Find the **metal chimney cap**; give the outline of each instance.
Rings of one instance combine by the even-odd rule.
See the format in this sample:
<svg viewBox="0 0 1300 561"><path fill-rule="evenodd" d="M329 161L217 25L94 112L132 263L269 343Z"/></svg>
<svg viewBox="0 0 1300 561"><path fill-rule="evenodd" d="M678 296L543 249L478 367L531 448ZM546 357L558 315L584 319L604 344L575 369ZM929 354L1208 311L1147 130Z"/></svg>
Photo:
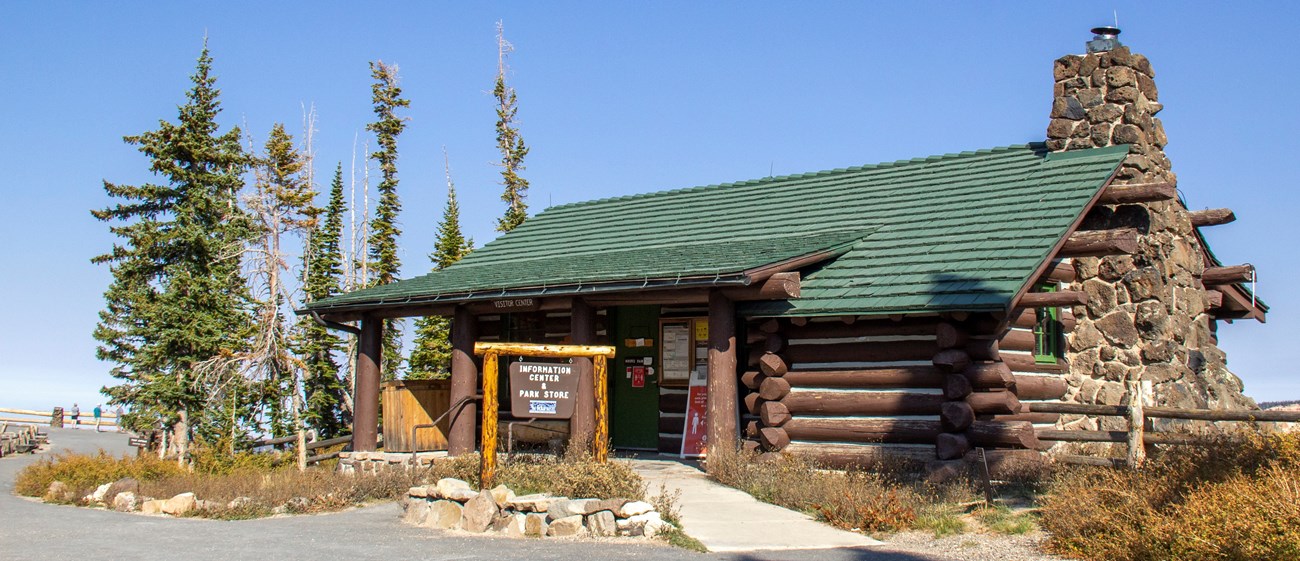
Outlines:
<svg viewBox="0 0 1300 561"><path fill-rule="evenodd" d="M1110 51L1122 45L1117 37L1121 31L1116 27L1103 26L1094 28L1090 31L1095 34L1094 38L1086 43L1087 53L1092 54Z"/></svg>
<svg viewBox="0 0 1300 561"><path fill-rule="evenodd" d="M1112 38L1118 36L1121 32L1120 28L1107 26L1092 28L1091 31L1100 38Z"/></svg>

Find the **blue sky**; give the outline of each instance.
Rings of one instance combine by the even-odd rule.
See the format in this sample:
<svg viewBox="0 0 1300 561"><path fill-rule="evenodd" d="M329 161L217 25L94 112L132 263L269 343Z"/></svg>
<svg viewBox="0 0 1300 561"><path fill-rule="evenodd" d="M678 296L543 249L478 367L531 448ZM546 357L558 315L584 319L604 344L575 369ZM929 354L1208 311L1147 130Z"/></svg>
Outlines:
<svg viewBox="0 0 1300 561"><path fill-rule="evenodd" d="M494 220L501 212L490 91L496 63L494 23L501 18L515 47L510 82L519 90L521 131L532 150L527 160L531 208L601 197L833 168L1042 140L1048 120L1054 58L1082 51L1090 27L1119 20L1123 41L1154 63L1178 186L1192 208L1232 207L1240 220L1207 231L1214 250L1226 262L1258 265L1261 295L1274 309L1266 325L1243 322L1220 327L1221 341L1248 394L1260 400L1300 399L1292 361L1282 359L1300 325L1296 317L1297 159L1297 8L1289 3L796 3L740 2L476 3L238 2L207 3L9 2L0 16L0 150L5 197L0 209L0 292L8 297L0 347L0 406L39 407L96 403L110 365L95 361L92 333L109 273L88 260L109 248L114 238L87 211L108 204L100 182L138 183L149 179L146 160L120 138L155 128L159 119L174 120L206 32L224 104L223 124L244 126L260 143L277 120L300 132L304 104L316 106L318 174L325 177L340 160L347 169L370 113L368 60L399 63L411 120L399 146L403 276L424 273L444 198L441 147L446 145L461 199L463 227L481 245L494 237Z"/></svg>

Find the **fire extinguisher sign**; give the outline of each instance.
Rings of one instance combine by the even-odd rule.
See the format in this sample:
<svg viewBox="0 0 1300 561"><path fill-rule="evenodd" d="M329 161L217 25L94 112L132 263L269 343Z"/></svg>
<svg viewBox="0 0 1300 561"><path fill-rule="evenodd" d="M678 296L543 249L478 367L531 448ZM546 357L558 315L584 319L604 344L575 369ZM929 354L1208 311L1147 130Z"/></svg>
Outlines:
<svg viewBox="0 0 1300 561"><path fill-rule="evenodd" d="M707 450L707 422L706 417L708 396L707 391L707 370L703 366L692 372L689 383L687 408L681 454L682 457L700 457L705 455Z"/></svg>

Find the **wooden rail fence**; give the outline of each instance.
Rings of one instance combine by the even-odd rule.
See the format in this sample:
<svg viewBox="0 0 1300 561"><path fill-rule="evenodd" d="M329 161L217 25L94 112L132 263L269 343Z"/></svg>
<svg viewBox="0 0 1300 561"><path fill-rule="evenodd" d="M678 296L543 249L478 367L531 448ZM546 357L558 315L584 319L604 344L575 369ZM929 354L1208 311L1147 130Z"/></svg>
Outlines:
<svg viewBox="0 0 1300 561"><path fill-rule="evenodd" d="M1145 460L1147 445L1196 445L1204 441L1194 435L1174 432L1159 432L1152 430L1150 420L1155 418L1208 421L1267 422L1300 422L1300 411L1226 410L1218 410L1151 406L1151 381L1129 381L1127 385L1127 405L1106 405L1051 402L1031 402L1026 404L1032 413L1074 414L1109 417L1124 417L1127 421L1127 431L1035 429L1036 437L1041 441L1126 443L1128 449L1126 459L1104 458L1074 455L1057 455L1058 459L1065 462L1092 465L1126 465L1132 467L1140 466Z"/></svg>
<svg viewBox="0 0 1300 561"><path fill-rule="evenodd" d="M66 408L57 407L48 411L11 408L0 408L0 414L18 415L22 417L0 417L0 422L35 425L47 425L53 427L61 427L71 422L71 415ZM102 411L100 418L99 426L106 428L117 428L118 424L114 419L118 417L114 412ZM93 409L82 411L79 415L77 426L95 426Z"/></svg>

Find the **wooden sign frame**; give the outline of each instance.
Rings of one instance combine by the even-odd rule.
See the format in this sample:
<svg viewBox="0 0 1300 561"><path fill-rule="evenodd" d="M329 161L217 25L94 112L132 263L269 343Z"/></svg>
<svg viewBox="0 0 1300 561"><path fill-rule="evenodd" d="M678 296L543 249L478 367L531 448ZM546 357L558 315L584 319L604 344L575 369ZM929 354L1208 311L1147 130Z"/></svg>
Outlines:
<svg viewBox="0 0 1300 561"><path fill-rule="evenodd" d="M589 358L593 360L593 370L595 405L595 434L592 442L594 459L600 463L608 462L608 391L607 380L608 360L615 356L615 349L611 346L581 345L556 345L521 343L475 342L474 353L483 356L483 388L482 449L480 469L480 487L487 490L492 484L496 469L496 444L498 436L498 419L499 355L551 358Z"/></svg>

